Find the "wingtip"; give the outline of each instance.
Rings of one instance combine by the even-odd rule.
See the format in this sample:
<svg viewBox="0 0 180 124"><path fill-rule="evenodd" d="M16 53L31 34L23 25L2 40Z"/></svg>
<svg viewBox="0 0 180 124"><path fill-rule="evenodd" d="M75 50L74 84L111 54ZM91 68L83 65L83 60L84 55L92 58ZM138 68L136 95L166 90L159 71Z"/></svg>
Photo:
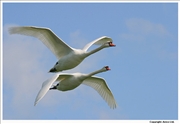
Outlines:
<svg viewBox="0 0 180 124"><path fill-rule="evenodd" d="M34 104L35 107L37 105L37 101L35 101Z"/></svg>
<svg viewBox="0 0 180 124"><path fill-rule="evenodd" d="M16 34L17 33L19 29L18 28L20 27L16 26L12 26L14 27L9 27L8 30L9 34Z"/></svg>
<svg viewBox="0 0 180 124"><path fill-rule="evenodd" d="M9 27L8 30L9 34L13 34L13 30L12 32L13 28L14 27Z"/></svg>
<svg viewBox="0 0 180 124"><path fill-rule="evenodd" d="M110 108L114 110L115 109L117 109L118 105L115 101L115 103L110 105L109 103Z"/></svg>

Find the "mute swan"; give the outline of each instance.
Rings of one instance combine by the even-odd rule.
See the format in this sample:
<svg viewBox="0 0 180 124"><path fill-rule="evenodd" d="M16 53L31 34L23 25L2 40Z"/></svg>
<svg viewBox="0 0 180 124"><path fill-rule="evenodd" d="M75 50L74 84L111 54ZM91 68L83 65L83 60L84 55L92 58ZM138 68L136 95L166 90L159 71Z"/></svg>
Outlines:
<svg viewBox="0 0 180 124"><path fill-rule="evenodd" d="M76 73L68 74L65 73L61 74L57 74L53 76L53 77L49 79L44 82L43 81L42 87L37 96L35 100L34 106L42 99L47 92L49 90L56 89L61 91L65 91L72 90L79 86L79 85L84 84L89 86L93 88L101 95L111 108L115 109L117 105L112 93L105 81L104 79L99 77L93 76L94 75L98 73L104 72L109 70L111 69L107 66L106 66L101 69L93 72L89 74ZM51 85L56 81L58 81L60 82L56 85L55 86ZM49 87L53 86L52 88Z"/></svg>
<svg viewBox="0 0 180 124"><path fill-rule="evenodd" d="M58 60L54 66L49 72L57 72L74 68L75 67L81 63L85 58L94 53L104 48L109 47L116 46L112 43L112 39L106 36L101 37L89 43L82 49L77 49L73 48L68 45L55 35L51 30L47 28L35 27L13 27L9 28L9 33L12 34L19 34L31 36L38 38L40 40L54 53ZM87 52L88 48L95 44L96 45L101 45L101 46L89 52Z"/></svg>

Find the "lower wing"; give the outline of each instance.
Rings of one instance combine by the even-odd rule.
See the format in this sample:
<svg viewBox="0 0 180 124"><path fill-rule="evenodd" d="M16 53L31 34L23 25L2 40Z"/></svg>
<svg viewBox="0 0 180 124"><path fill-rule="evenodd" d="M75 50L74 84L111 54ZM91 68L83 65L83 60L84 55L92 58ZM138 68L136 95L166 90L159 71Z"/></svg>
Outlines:
<svg viewBox="0 0 180 124"><path fill-rule="evenodd" d="M100 77L91 76L93 77L90 77L84 80L82 84L88 85L89 86L95 89L108 104L110 107L110 108L114 108L113 109L117 107L117 105L113 95L111 91L103 78L98 78Z"/></svg>

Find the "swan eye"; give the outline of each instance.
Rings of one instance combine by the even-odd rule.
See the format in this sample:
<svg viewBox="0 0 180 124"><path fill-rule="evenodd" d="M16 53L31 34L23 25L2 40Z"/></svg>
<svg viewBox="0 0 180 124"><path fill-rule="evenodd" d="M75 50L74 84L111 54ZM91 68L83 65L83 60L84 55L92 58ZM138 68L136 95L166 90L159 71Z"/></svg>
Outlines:
<svg viewBox="0 0 180 124"><path fill-rule="evenodd" d="M58 63L59 62L56 62L56 66Z"/></svg>

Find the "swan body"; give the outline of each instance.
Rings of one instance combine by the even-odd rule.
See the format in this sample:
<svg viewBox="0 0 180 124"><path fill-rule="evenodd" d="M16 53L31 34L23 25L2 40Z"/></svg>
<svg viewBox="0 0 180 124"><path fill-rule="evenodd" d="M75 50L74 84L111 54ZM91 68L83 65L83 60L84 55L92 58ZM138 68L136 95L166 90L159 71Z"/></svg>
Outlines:
<svg viewBox="0 0 180 124"><path fill-rule="evenodd" d="M65 91L72 90L79 86L79 85L84 84L93 88L101 95L111 108L116 108L117 105L116 104L115 100L111 91L103 78L97 77L92 75L110 70L108 66L106 66L101 69L96 71L89 74L75 73L70 74L65 73L59 74L54 75L53 77L45 81L42 85L42 87L37 96L35 100L34 106L35 105L44 97L44 96L47 92L49 90L55 89L61 91ZM54 86L53 83L56 82L56 81L60 82L58 84ZM52 88L50 87L53 86Z"/></svg>
<svg viewBox="0 0 180 124"><path fill-rule="evenodd" d="M84 54L83 56L83 51L77 49L77 50L72 51L71 53L65 56L64 56L58 60L52 69L50 69L50 72L56 72L66 70L71 69L75 67L81 63L85 58Z"/></svg>
<svg viewBox="0 0 180 124"><path fill-rule="evenodd" d="M54 54L57 58L58 60L54 66L55 67L51 68L49 72L57 72L74 68L75 67L81 63L84 59L90 55L95 53L104 48L116 46L111 42L113 42L112 39L106 36L101 37L89 43L82 49L77 49L73 48L68 45L62 40L55 35L50 29L46 28L38 27L33 27L23 26L21 27L13 27L9 28L9 33L12 34L19 34L31 36L35 37L42 41ZM86 51L93 45L99 45L101 46L91 51Z"/></svg>
<svg viewBox="0 0 180 124"><path fill-rule="evenodd" d="M83 79L83 75L80 73L75 73L72 75L68 75L68 77L66 78L61 78L61 76L59 76L61 82L59 83L57 87L55 86L58 90L62 91L66 91L75 89L77 87L82 83Z"/></svg>

